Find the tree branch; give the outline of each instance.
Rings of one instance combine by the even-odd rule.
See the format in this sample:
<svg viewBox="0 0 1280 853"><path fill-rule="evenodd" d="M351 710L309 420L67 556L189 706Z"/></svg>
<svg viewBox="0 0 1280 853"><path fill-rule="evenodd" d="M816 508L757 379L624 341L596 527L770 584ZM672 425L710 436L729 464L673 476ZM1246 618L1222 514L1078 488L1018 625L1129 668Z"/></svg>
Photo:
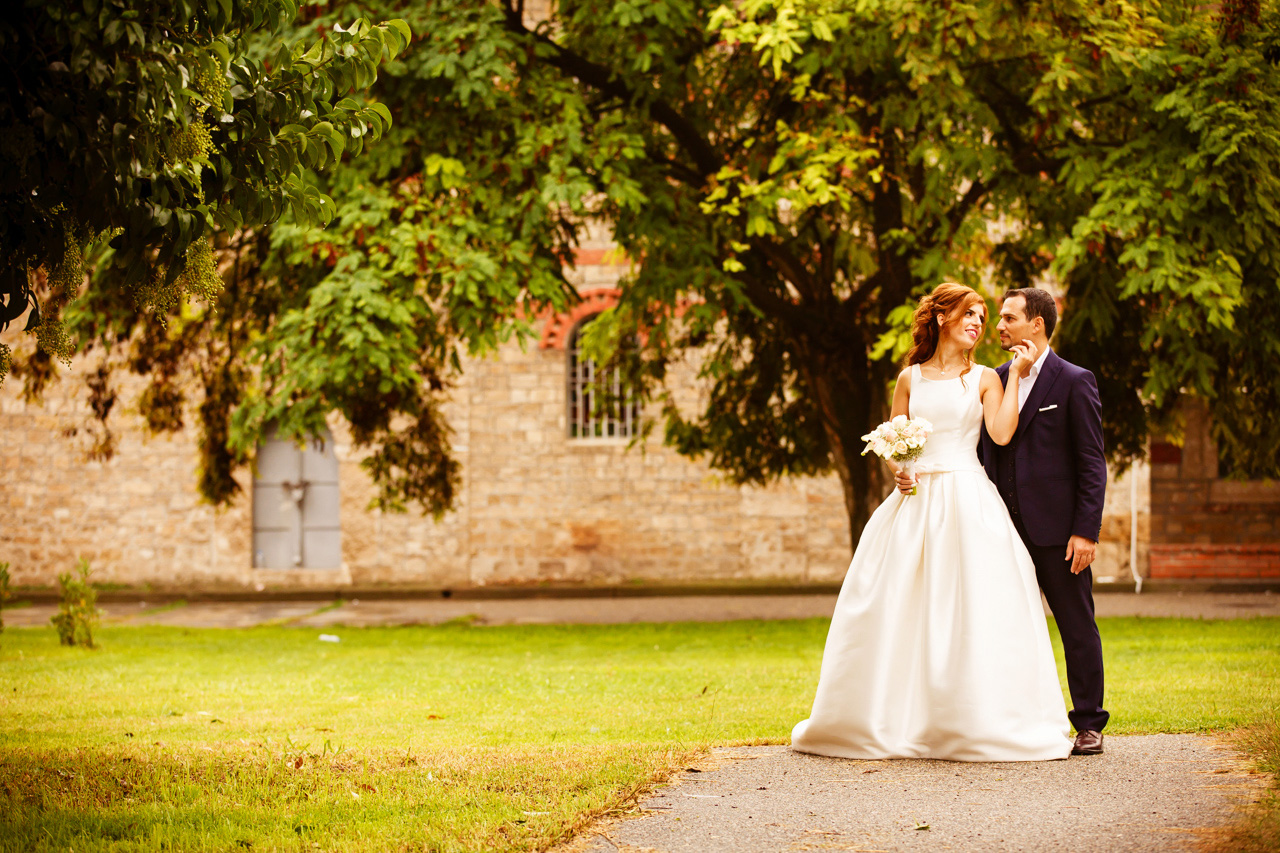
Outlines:
<svg viewBox="0 0 1280 853"><path fill-rule="evenodd" d="M986 194L988 187L986 183L981 180L974 180L965 195L951 208L946 217L948 227L947 242L952 240L957 230L969 212Z"/></svg>
<svg viewBox="0 0 1280 853"><path fill-rule="evenodd" d="M814 289L814 280L802 263L783 247L765 238L757 237L750 240L753 251L757 252L771 264L785 279L791 283L812 303L817 301L817 294Z"/></svg>
<svg viewBox="0 0 1280 853"><path fill-rule="evenodd" d="M997 120L1010 146L1014 164L1020 173L1030 175L1038 174L1043 171L1056 172L1060 163L1046 157L1027 142L1018 129L1008 111L1007 107L1012 106L1024 116L1033 118L1037 115L1031 107L1021 102L1016 96L996 80L986 80L988 84L999 93L1000 99L987 97L985 93L975 88L978 98L990 109Z"/></svg>
<svg viewBox="0 0 1280 853"><path fill-rule="evenodd" d="M650 162L666 168L671 176L694 189L701 189L705 183L705 176L688 166L666 157L658 151L653 150L646 146L646 155Z"/></svg>
<svg viewBox="0 0 1280 853"><path fill-rule="evenodd" d="M751 272L737 274L734 278L741 283L748 296L757 307L795 327L804 320L805 313L801 307L790 300L784 298L762 281L761 277ZM762 268L771 269L768 259L760 256L753 247L748 257L755 255L754 259Z"/></svg>
<svg viewBox="0 0 1280 853"><path fill-rule="evenodd" d="M632 103L642 101L640 93L622 81L611 69L589 60L557 44L545 35L530 31L510 4L505 7L505 18L508 30L552 49L555 55L547 61L552 66L607 95ZM646 106L651 117L668 130L693 161L697 171L704 179L718 172L722 165L722 159L695 127L672 106L660 100L649 100Z"/></svg>

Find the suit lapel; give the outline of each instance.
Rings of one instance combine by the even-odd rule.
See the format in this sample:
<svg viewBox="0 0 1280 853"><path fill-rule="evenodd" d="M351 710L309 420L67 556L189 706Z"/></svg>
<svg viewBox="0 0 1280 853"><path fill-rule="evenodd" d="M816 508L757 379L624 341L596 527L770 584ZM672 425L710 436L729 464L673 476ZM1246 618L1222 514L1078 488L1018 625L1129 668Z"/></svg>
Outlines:
<svg viewBox="0 0 1280 853"><path fill-rule="evenodd" d="M1020 413L1018 426L1014 436L1015 440L1021 436L1038 412L1039 407L1043 402L1060 374L1062 369L1061 359L1051 350Z"/></svg>

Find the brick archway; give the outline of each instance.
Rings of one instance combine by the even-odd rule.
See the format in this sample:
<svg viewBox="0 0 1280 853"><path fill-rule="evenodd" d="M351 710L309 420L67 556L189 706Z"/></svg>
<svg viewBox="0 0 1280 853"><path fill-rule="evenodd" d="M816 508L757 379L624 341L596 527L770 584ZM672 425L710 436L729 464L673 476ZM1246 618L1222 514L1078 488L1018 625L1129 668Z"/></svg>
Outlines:
<svg viewBox="0 0 1280 853"><path fill-rule="evenodd" d="M582 301L568 311L552 315L546 320L539 344L539 349L549 349L564 350L570 333L580 321L614 306L619 302L620 292L614 288L602 288L582 294Z"/></svg>

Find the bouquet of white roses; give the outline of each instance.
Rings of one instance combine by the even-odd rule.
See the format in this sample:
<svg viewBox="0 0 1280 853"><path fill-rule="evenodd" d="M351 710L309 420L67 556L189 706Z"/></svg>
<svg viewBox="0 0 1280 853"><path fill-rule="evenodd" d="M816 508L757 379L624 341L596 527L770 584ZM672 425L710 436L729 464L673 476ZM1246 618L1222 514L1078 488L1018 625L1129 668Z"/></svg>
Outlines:
<svg viewBox="0 0 1280 853"><path fill-rule="evenodd" d="M862 453L873 452L882 458L902 463L903 469L908 475L913 475L914 462L923 452L926 440L932 431L932 424L924 418L909 419L904 415L899 415L890 421L883 423L870 433L861 437L867 444ZM915 495L918 489L914 486L910 494Z"/></svg>

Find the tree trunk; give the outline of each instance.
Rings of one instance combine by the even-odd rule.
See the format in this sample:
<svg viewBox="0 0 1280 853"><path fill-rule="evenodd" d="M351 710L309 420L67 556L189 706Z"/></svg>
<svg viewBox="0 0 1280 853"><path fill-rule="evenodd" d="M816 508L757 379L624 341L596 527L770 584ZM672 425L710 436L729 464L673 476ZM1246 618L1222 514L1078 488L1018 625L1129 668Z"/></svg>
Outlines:
<svg viewBox="0 0 1280 853"><path fill-rule="evenodd" d="M833 350L815 351L806 346L806 380L816 400L830 448L832 462L841 480L849 526L851 554L872 511L883 500L888 483L887 473L879 457L861 455L864 444L861 437L881 422L887 414L887 386L895 367L886 363L869 364L866 357L867 346L857 335L843 329L841 345Z"/></svg>

